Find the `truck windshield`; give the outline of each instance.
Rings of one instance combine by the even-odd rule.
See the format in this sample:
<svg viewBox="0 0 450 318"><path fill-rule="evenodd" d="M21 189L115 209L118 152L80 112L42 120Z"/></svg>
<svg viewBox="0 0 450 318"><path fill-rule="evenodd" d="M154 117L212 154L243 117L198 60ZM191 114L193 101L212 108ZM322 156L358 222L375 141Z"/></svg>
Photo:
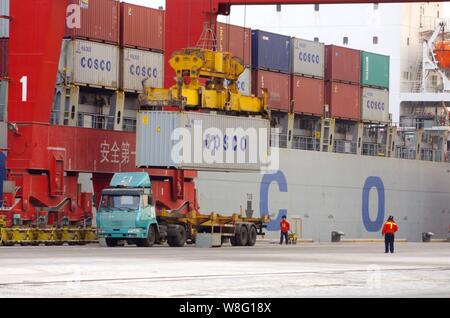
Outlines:
<svg viewBox="0 0 450 318"><path fill-rule="evenodd" d="M135 211L139 209L140 197L141 196L135 195L103 195L101 201L100 207L100 211L104 211L108 212L114 210L131 211Z"/></svg>

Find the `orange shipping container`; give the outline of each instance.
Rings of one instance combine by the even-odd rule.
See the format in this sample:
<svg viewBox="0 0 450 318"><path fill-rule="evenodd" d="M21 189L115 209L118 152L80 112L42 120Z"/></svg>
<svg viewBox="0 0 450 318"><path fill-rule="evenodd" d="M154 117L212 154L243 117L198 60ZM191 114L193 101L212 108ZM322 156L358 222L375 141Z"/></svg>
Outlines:
<svg viewBox="0 0 450 318"><path fill-rule="evenodd" d="M258 70L252 72L252 86L253 94L259 97L262 97L262 89L268 89L269 94L268 103L269 109L276 110L289 111L290 99L290 75L282 73L277 73L268 71Z"/></svg>
<svg viewBox="0 0 450 318"><path fill-rule="evenodd" d="M122 46L141 49L149 49L162 52L164 49L164 25L165 11L121 2L121 23L120 42Z"/></svg>
<svg viewBox="0 0 450 318"><path fill-rule="evenodd" d="M299 113L313 115L318 116L322 116L324 112L325 97L324 96L325 93L324 88L324 80L306 77L292 75L292 97L294 104L294 112Z"/></svg>
<svg viewBox="0 0 450 318"><path fill-rule="evenodd" d="M216 33L217 43L217 47L218 51L231 52L235 56L240 58L243 62L245 66L251 66L251 47L252 43L251 30L248 28L227 24L221 23L217 23L217 29Z"/></svg>
<svg viewBox="0 0 450 318"><path fill-rule="evenodd" d="M69 28L67 23L64 37L68 38L78 38L115 44L119 44L119 18L120 2L116 0L93 0L89 1L69 0L69 4L73 4L80 5L81 17L81 28Z"/></svg>
<svg viewBox="0 0 450 318"><path fill-rule="evenodd" d="M325 79L328 81L335 81L351 83L358 84L361 82L361 51L348 48L331 45L327 45L325 48L325 53L326 57L325 64Z"/></svg>
<svg viewBox="0 0 450 318"><path fill-rule="evenodd" d="M328 104L330 108L331 116L334 118L354 120L359 121L361 116L361 110L360 106L361 98L361 90L359 85L355 85L335 82L327 82L325 87L326 91L326 104Z"/></svg>

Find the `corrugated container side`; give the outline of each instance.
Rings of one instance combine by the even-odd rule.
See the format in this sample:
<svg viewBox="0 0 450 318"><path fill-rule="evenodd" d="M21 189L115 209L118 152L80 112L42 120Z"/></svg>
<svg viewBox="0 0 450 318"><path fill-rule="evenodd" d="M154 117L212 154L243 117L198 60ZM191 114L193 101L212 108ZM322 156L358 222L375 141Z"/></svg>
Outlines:
<svg viewBox="0 0 450 318"><path fill-rule="evenodd" d="M366 122L389 122L389 92L386 88L385 90L363 87L362 90L361 115L361 119Z"/></svg>
<svg viewBox="0 0 450 318"><path fill-rule="evenodd" d="M252 68L255 69L267 70L285 73L290 73L291 67L291 48L290 37L268 32L257 30L252 30Z"/></svg>
<svg viewBox="0 0 450 318"><path fill-rule="evenodd" d="M292 75L292 97L294 104L294 112L297 113L309 114L317 116L322 116L324 113L325 95L324 81L320 79L311 78Z"/></svg>
<svg viewBox="0 0 450 318"><path fill-rule="evenodd" d="M143 49L149 49L162 52L164 49L164 27L165 11L122 2L120 6L121 10L121 23L120 42L122 46Z"/></svg>
<svg viewBox="0 0 450 318"><path fill-rule="evenodd" d="M66 65L65 69L61 70L66 76L66 83L105 88L110 89L117 89L119 86L119 47L107 44L100 43L81 40L71 40L66 47L66 60L64 64Z"/></svg>
<svg viewBox="0 0 450 318"><path fill-rule="evenodd" d="M121 49L121 63L120 78L121 88L126 91L139 92L143 92L143 81L146 87L162 88L164 81L164 57L162 53L151 52L128 48Z"/></svg>
<svg viewBox="0 0 450 318"><path fill-rule="evenodd" d="M320 78L324 78L325 52L325 47L324 43L323 43L295 38L291 38L292 56L292 73L298 75L303 75L315 77Z"/></svg>
<svg viewBox="0 0 450 318"><path fill-rule="evenodd" d="M7 118L7 114L8 94L8 81L4 80L6 81L0 81L0 122L6 122ZM2 136L0 131L0 138L6 138L6 136ZM2 148L1 145L0 148Z"/></svg>
<svg viewBox="0 0 450 318"><path fill-rule="evenodd" d="M10 21L6 19L0 19L0 38L9 38L9 27ZM10 16L10 0L0 0L0 15L5 16Z"/></svg>
<svg viewBox="0 0 450 318"><path fill-rule="evenodd" d="M354 120L356 121L360 120L360 115L361 109L360 105L361 101L360 97L361 95L361 90L360 86L356 85L349 84L336 82L328 82L325 84L326 94L326 104L328 104L330 108L331 116L334 118Z"/></svg>
<svg viewBox="0 0 450 318"><path fill-rule="evenodd" d="M361 54L361 82L363 86L385 88L389 89L390 58L389 56L388 56L362 51Z"/></svg>
<svg viewBox="0 0 450 318"><path fill-rule="evenodd" d="M251 65L251 56L252 52L251 48L252 44L252 40L251 29L233 25L218 22L217 25L216 37L217 39L217 49L220 51L231 52L235 56L240 58L243 62L245 66L250 67Z"/></svg>
<svg viewBox="0 0 450 318"><path fill-rule="evenodd" d="M325 48L326 61L325 62L325 79L329 81L339 81L357 84L360 84L361 76L361 51L332 45L327 45Z"/></svg>
<svg viewBox="0 0 450 318"><path fill-rule="evenodd" d="M9 43L9 39L4 38L6 39L0 39L0 77L6 77L8 74L8 63Z"/></svg>
<svg viewBox="0 0 450 318"><path fill-rule="evenodd" d="M120 2L116 0L94 0L89 1L69 0L69 4L81 5L81 28L70 28L66 23L65 36L66 37L87 39L97 41L103 41L108 43L119 44Z"/></svg>
<svg viewBox="0 0 450 318"><path fill-rule="evenodd" d="M253 163L248 160L248 156L251 150L260 151L260 141L268 150L270 131L270 121L262 119L220 115L192 112L182 113L178 112L147 111L138 113L137 133L136 138L137 144L136 167L173 167L187 169L223 171L239 171L243 170L256 171L261 169L261 164L259 158ZM175 150L179 144L179 140L173 140L172 135L178 128L185 128L189 134L191 144L191 148ZM224 150L220 158L224 162L214 162L208 163L203 154L214 149ZM267 135L264 140L253 139L247 135L247 129L256 129L255 138L260 133L259 129L267 129ZM226 155L227 149L235 156L240 153L246 158L246 162L226 162ZM181 151L185 151L186 157L181 157ZM235 129L241 129L243 133L239 134ZM183 133L183 139L187 136Z"/></svg>
<svg viewBox="0 0 450 318"><path fill-rule="evenodd" d="M247 68L246 68L244 72L242 73L238 79L237 84L238 91L242 94L246 96L250 96L252 93L252 88L251 90L252 84L252 73L251 69ZM227 81L225 83L227 86Z"/></svg>
<svg viewBox="0 0 450 318"><path fill-rule="evenodd" d="M268 89L269 93L268 105L270 109L275 110L289 111L290 101L290 75L281 73L270 72L268 71L258 70L252 72L252 88L254 96L263 97L262 90L264 88Z"/></svg>

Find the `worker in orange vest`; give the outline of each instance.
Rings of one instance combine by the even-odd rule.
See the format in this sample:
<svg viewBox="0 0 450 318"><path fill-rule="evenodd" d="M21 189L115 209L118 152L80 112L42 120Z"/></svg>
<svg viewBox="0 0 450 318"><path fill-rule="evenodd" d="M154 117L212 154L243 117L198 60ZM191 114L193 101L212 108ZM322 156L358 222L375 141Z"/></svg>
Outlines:
<svg viewBox="0 0 450 318"><path fill-rule="evenodd" d="M389 252L394 253L394 248L395 234L398 230L398 226L395 222L393 216L389 216L388 220L385 223L382 230L382 235L386 236L385 237L385 253Z"/></svg>
<svg viewBox="0 0 450 318"><path fill-rule="evenodd" d="M290 229L290 225L286 218L286 216L283 216L281 221L280 224L280 229L281 233L280 240L280 244L281 246L283 242L283 238L285 238L286 244L287 246L288 244L288 233Z"/></svg>

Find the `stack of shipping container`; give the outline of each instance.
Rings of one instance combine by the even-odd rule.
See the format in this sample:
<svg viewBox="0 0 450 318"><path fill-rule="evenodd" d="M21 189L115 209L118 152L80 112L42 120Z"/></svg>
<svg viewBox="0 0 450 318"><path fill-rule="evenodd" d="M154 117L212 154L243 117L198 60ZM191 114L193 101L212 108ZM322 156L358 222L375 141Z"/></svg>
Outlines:
<svg viewBox="0 0 450 318"><path fill-rule="evenodd" d="M252 32L252 82L253 94L260 97L262 96L262 89L267 89L269 93L268 103L270 110L288 112L291 104L290 78L291 68L291 42L290 37L254 29Z"/></svg>
<svg viewBox="0 0 450 318"><path fill-rule="evenodd" d="M325 100L324 96L325 54L325 46L323 43L305 40L296 38L292 38L292 78L292 93L293 109L294 113L322 117L324 113L324 108Z"/></svg>
<svg viewBox="0 0 450 318"><path fill-rule="evenodd" d="M61 54L59 75L57 85L69 86L76 85L80 87L80 100L78 113L81 120L81 125L93 128L105 128L105 120L99 117L110 116L110 106L117 90L126 92L124 118L135 121L137 105L136 94L143 91L144 86L163 87L164 65L163 49L164 45L164 11L130 4L113 0L97 0L85 3L81 8L81 28L66 28ZM78 4L79 0L70 0L71 3ZM83 124L85 118L87 124Z"/></svg>
<svg viewBox="0 0 450 318"><path fill-rule="evenodd" d="M326 117L336 118L336 125L334 135L334 152L357 153L358 141L358 125L361 115L361 51L333 45L327 45L325 49L325 54L326 58L325 65L325 89Z"/></svg>
<svg viewBox="0 0 450 318"><path fill-rule="evenodd" d="M218 22L216 29L218 51L229 51L242 60L246 69L237 82L241 94L261 96L263 87L269 91L268 107L283 133L287 132L289 110L296 114L294 122L294 134L317 138L318 124L322 117L331 117L347 124L370 123L385 123L389 121L389 57L371 53L291 37L259 30L255 30ZM57 84L57 92L74 86L79 87L79 103L77 111L82 127L107 128L105 118L113 116L110 111L118 92L125 92L123 113L124 125L129 122L133 130L138 106L137 97L144 87L164 87L164 11L130 4L116 0L83 1L81 7L81 25L78 29L66 27L62 49ZM2 19L0 23L0 76L7 77L7 52L9 32L9 21ZM0 111L5 108L7 82L2 80L0 91ZM0 14L9 16L9 0L0 0ZM56 110L68 114L67 102L65 108ZM98 126L94 117L103 118ZM80 0L68 0L73 4L80 4ZM4 118L3 111L0 115L0 121Z"/></svg>
<svg viewBox="0 0 450 318"><path fill-rule="evenodd" d="M361 75L361 52L357 50L331 45L327 45L325 49L326 60L325 65L325 99L329 114L333 118L347 120L356 122L360 120L360 99L361 93L360 89Z"/></svg>
<svg viewBox="0 0 450 318"><path fill-rule="evenodd" d="M362 87L361 92L362 97L361 108L361 120L366 123L388 123L390 119L389 116L389 83L390 63L389 56L381 55L363 51L361 54L361 83Z"/></svg>
<svg viewBox="0 0 450 318"><path fill-rule="evenodd" d="M0 122L6 121L7 103L7 90L8 84L7 80L8 74L8 61L9 39L9 20L5 19L0 19ZM9 0L0 0L0 16L9 16L10 12L9 7Z"/></svg>
<svg viewBox="0 0 450 318"><path fill-rule="evenodd" d="M239 91L245 95L251 95L252 91L251 71L252 51L252 46L251 29L223 23L217 23L216 33L217 45L217 51L230 52L235 56L239 58L246 67L244 72L238 80L237 85Z"/></svg>

